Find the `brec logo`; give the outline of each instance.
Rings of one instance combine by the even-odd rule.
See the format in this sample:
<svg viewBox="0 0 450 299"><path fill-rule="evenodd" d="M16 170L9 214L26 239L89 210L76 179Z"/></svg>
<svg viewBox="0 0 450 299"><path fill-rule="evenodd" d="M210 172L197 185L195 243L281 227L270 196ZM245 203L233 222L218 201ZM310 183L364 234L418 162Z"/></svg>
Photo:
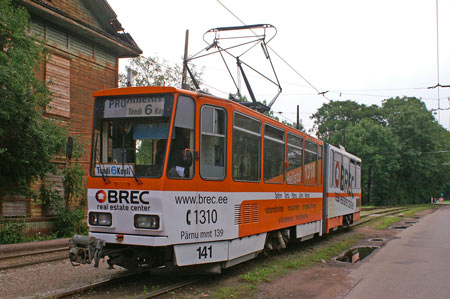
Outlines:
<svg viewBox="0 0 450 299"><path fill-rule="evenodd" d="M149 202L145 195L149 195L149 191L140 191L118 190L109 190L106 192L103 190L98 190L95 196L96 200L100 203L105 203L107 200L107 203L131 204L140 204L149 205Z"/></svg>
<svg viewBox="0 0 450 299"><path fill-rule="evenodd" d="M336 161L335 164L334 176L335 180L335 187L338 187L342 191L352 194L352 188L354 184L355 179L354 175L350 172L348 168L345 167L345 164L341 165L340 165L339 161Z"/></svg>
<svg viewBox="0 0 450 299"><path fill-rule="evenodd" d="M96 194L95 196L96 200L100 203L104 203L106 200L107 199L106 192L102 190L99 190Z"/></svg>
<svg viewBox="0 0 450 299"><path fill-rule="evenodd" d="M339 161L336 161L335 172L335 186L340 187L341 179L341 169Z"/></svg>

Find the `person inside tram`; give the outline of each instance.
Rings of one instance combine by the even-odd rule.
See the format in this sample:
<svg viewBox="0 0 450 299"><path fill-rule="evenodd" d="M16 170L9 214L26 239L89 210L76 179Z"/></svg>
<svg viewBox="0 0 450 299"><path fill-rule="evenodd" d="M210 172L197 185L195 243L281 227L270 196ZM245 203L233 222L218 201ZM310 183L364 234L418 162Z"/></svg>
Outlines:
<svg viewBox="0 0 450 299"><path fill-rule="evenodd" d="M173 139L170 152L168 168L168 177L173 178L186 178L190 177L190 173L189 169L193 161L192 156L192 152L189 150L190 146L190 130L176 127L175 130L175 139Z"/></svg>

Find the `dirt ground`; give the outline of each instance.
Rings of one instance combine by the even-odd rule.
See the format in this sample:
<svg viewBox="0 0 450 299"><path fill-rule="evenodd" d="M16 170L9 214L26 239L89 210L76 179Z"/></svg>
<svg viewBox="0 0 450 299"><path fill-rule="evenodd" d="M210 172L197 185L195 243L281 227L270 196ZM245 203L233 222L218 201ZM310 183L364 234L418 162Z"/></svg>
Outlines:
<svg viewBox="0 0 450 299"><path fill-rule="evenodd" d="M267 282L259 283L254 290L241 292L236 290L243 284L239 276L251 270L253 266L251 261L245 265L229 270L221 275L215 280L181 289L161 297L162 298L257 298L265 299L274 298L342 298L359 282L354 280L348 275L350 271L358 267L372 258L375 254L381 250L386 243L395 238L399 231L394 229L376 230L372 229L367 225L354 227L350 231L340 234L343 237L353 234L359 234L365 236L358 241L355 247L364 246L380 246L363 260L353 264L349 263L339 262L334 259L320 263L312 267L289 271L286 273ZM422 217L433 212L435 210L427 210L417 214ZM404 218L400 223L407 221L420 221L420 219L410 219ZM222 291L225 289L235 290L228 293ZM369 239L384 239L381 241L372 241ZM316 246L321 246L319 241L312 249Z"/></svg>
<svg viewBox="0 0 450 299"><path fill-rule="evenodd" d="M362 261L357 262L353 264L334 260L320 264L308 269L302 269L293 271L286 275L269 283L265 283L259 286L256 298L343 298L353 286L359 283L348 277L349 272L354 268L371 259L386 243L395 238L395 235L400 231L391 229L381 230L375 230L365 227L358 227L349 232L366 235L354 247L373 246L381 246ZM371 239L382 239L385 241L368 241Z"/></svg>

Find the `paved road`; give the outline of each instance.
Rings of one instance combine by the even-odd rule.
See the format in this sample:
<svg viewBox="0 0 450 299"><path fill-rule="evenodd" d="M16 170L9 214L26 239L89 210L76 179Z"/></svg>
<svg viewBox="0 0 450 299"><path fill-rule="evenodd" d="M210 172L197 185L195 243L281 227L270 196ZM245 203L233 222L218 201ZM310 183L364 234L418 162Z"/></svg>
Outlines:
<svg viewBox="0 0 450 299"><path fill-rule="evenodd" d="M350 275L357 283L345 297L349 299L356 298L450 298L450 206L443 206L437 211L424 217L417 223L397 235L399 239L393 240L358 268L351 271Z"/></svg>

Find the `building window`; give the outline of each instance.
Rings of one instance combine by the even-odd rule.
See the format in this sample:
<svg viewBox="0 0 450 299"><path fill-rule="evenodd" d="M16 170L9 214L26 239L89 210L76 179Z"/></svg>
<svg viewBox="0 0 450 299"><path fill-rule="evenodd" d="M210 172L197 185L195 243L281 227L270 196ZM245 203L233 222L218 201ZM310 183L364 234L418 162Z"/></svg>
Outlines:
<svg viewBox="0 0 450 299"><path fill-rule="evenodd" d="M52 99L48 105L47 104L46 112L50 114L65 117L70 119L70 60L57 55L52 54L49 58L46 65L46 73L45 80L47 85L49 89L52 94Z"/></svg>

